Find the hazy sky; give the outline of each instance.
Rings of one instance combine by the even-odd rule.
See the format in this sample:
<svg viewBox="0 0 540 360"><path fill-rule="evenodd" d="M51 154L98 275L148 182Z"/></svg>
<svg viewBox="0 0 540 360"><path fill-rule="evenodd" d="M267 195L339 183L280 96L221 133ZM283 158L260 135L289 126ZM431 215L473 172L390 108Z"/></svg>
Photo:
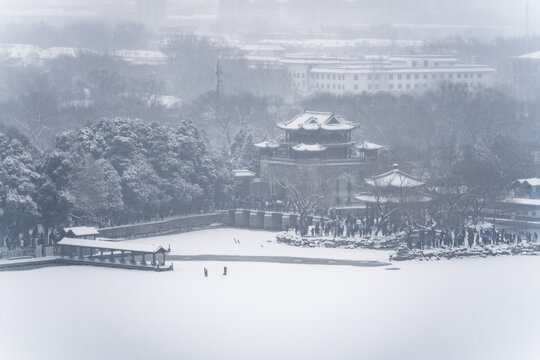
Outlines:
<svg viewBox="0 0 540 360"><path fill-rule="evenodd" d="M329 16L330 21L335 22L343 15L339 10L345 7L353 10L344 12L345 16L349 16L349 22L357 16L360 22L367 22L366 17L371 23L448 24L512 27L516 29L525 29L525 3L529 2L529 22L531 32L540 32L540 22L540 0L380 0L222 0L226 6L216 6L221 0L168 0L169 10L174 15L192 15L194 11L202 14L218 13L219 9L234 7L234 3L244 3L249 2L257 4L265 3L265 9L272 7L271 3L302 4L294 7L305 6L306 12L300 11L301 15L310 14L314 7L318 6L323 8L322 13ZM8 17L10 11L16 10L19 17L25 11L36 14L43 10L52 11L68 10L79 11L96 10L103 14L136 7L137 0L0 0L0 12L4 17ZM285 22L292 22L296 15L290 16L283 7L280 14Z"/></svg>

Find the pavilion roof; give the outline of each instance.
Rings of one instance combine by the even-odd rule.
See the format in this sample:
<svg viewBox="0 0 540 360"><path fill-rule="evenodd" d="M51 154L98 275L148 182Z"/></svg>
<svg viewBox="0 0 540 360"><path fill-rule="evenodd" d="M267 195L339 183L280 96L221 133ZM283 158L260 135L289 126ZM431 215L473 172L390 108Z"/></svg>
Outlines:
<svg viewBox="0 0 540 360"><path fill-rule="evenodd" d="M232 171L235 178L251 178L256 176L257 175L253 172L249 170L245 169L237 169Z"/></svg>
<svg viewBox="0 0 540 360"><path fill-rule="evenodd" d="M163 246L159 245L139 244L127 241L113 241L93 240L81 239L65 238L58 242L59 245L70 246L75 246L106 250L125 251L139 252L150 253L156 253L162 251L168 251Z"/></svg>
<svg viewBox="0 0 540 360"><path fill-rule="evenodd" d="M318 130L335 131L344 131L356 129L356 125L340 116L330 112L325 112L305 111L287 122L277 124L278 127L284 130L301 130L314 131Z"/></svg>
<svg viewBox="0 0 540 360"><path fill-rule="evenodd" d="M385 147L381 145L365 141L363 143L355 146L357 149L366 150L380 150L385 149Z"/></svg>
<svg viewBox="0 0 540 360"><path fill-rule="evenodd" d="M540 198L522 198L512 197L508 197L500 201L500 203L512 205L522 205L526 206L535 207L537 208L540 207Z"/></svg>
<svg viewBox="0 0 540 360"><path fill-rule="evenodd" d="M67 235L70 231L73 235L77 236L98 235L99 235L99 233L97 229L93 227L81 226L79 227L72 227L64 228L63 230Z"/></svg>
<svg viewBox="0 0 540 360"><path fill-rule="evenodd" d="M394 169L388 172L381 174L365 180L367 184L377 187L381 187L386 188L386 187L405 188L412 188L421 186L425 184L423 181L398 169L396 164L394 164Z"/></svg>
<svg viewBox="0 0 540 360"><path fill-rule="evenodd" d="M293 146L292 147L293 150L299 152L319 152L323 151L327 149L326 147L319 144L308 144L300 143L300 144Z"/></svg>
<svg viewBox="0 0 540 360"><path fill-rule="evenodd" d="M513 185L517 183L517 184L522 185L527 184L531 186L540 186L540 178L528 178L526 179L518 179L514 181Z"/></svg>
<svg viewBox="0 0 540 360"><path fill-rule="evenodd" d="M354 195L354 198L364 203L370 204L374 204L378 203L383 204L392 203L390 204L409 203L423 203L431 201L432 199L429 195L423 194L418 194L408 193L401 195L381 196L377 197L376 195L369 193L362 193Z"/></svg>

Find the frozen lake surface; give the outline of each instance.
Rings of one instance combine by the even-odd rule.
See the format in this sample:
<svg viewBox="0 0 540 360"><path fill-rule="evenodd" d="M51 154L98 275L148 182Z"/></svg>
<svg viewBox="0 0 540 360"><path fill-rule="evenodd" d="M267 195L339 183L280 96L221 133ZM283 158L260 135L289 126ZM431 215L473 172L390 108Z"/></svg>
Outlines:
<svg viewBox="0 0 540 360"><path fill-rule="evenodd" d="M178 234L132 240L134 242L148 244L160 244L166 247L170 244L171 248L171 254L186 255L204 254L221 255L242 255L265 256L285 256L355 260L373 260L387 262L391 251L385 250L347 249L325 248L304 248L278 243L276 241L274 232L229 228L219 228ZM240 243L234 243L236 238Z"/></svg>
<svg viewBox="0 0 540 360"><path fill-rule="evenodd" d="M26 271L0 273L0 355L4 359L355 359L540 359L540 317L540 257L516 256L429 262L393 263L399 270L389 271L384 267L363 267L271 264L265 263L175 262L175 271L160 273L88 267L57 267ZM175 254L222 254L308 256L386 261L387 253L369 250L305 249L265 242L274 238L268 232L231 229L215 229L134 241L170 244ZM228 266L228 276L222 276L223 266ZM203 276L203 266L209 270L209 278ZM241 243L235 245L233 237L239 238Z"/></svg>

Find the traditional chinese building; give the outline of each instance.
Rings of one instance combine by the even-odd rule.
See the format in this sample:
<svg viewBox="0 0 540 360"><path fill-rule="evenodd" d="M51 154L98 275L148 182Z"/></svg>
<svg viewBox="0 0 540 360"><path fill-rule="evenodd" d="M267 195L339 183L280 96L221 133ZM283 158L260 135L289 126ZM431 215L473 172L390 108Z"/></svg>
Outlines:
<svg viewBox="0 0 540 360"><path fill-rule="evenodd" d="M432 200L430 196L424 192L424 188L425 182L415 177L400 170L397 164L394 164L392 170L379 175L374 176L365 180L367 191L355 195L355 198L366 205L367 209L367 213L368 223L372 224L375 219L383 215L382 213L388 213L397 207L421 210Z"/></svg>
<svg viewBox="0 0 540 360"><path fill-rule="evenodd" d="M234 185L234 192L236 196L248 196L253 194L257 192L255 188L256 181L255 183L256 174L250 170L244 169L237 169L233 171Z"/></svg>
<svg viewBox="0 0 540 360"><path fill-rule="evenodd" d="M516 179L510 186L510 191L507 196L501 198L495 201L483 212L486 218L498 225L521 230L524 229L540 228L540 178L530 178L526 179Z"/></svg>
<svg viewBox="0 0 540 360"><path fill-rule="evenodd" d="M61 234L61 238L73 238L78 239L95 240L99 234L98 230L93 227L82 226L78 227L74 227L66 228L62 229Z"/></svg>
<svg viewBox="0 0 540 360"><path fill-rule="evenodd" d="M281 181L294 181L300 184L311 182L324 182L326 189L326 205L348 204L355 200L353 196L365 178L378 162L379 151L383 148L374 144L357 146L353 140L352 133L358 126L336 114L329 112L304 111L289 121L276 125L285 132L282 142L266 141L254 145L259 148L261 191L264 196L284 197L286 194L280 185Z"/></svg>

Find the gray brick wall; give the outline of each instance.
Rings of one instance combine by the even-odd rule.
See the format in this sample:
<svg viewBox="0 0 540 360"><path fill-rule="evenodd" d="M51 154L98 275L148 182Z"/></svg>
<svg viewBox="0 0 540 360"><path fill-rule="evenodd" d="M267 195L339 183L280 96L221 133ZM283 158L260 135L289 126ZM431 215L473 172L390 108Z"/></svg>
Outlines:
<svg viewBox="0 0 540 360"><path fill-rule="evenodd" d="M127 225L115 227L99 229L100 237L111 238L127 238L147 236L163 234L186 231L207 227L213 224L220 224L229 225L229 219L228 212L217 212L208 214L192 215L161 221L141 224Z"/></svg>

